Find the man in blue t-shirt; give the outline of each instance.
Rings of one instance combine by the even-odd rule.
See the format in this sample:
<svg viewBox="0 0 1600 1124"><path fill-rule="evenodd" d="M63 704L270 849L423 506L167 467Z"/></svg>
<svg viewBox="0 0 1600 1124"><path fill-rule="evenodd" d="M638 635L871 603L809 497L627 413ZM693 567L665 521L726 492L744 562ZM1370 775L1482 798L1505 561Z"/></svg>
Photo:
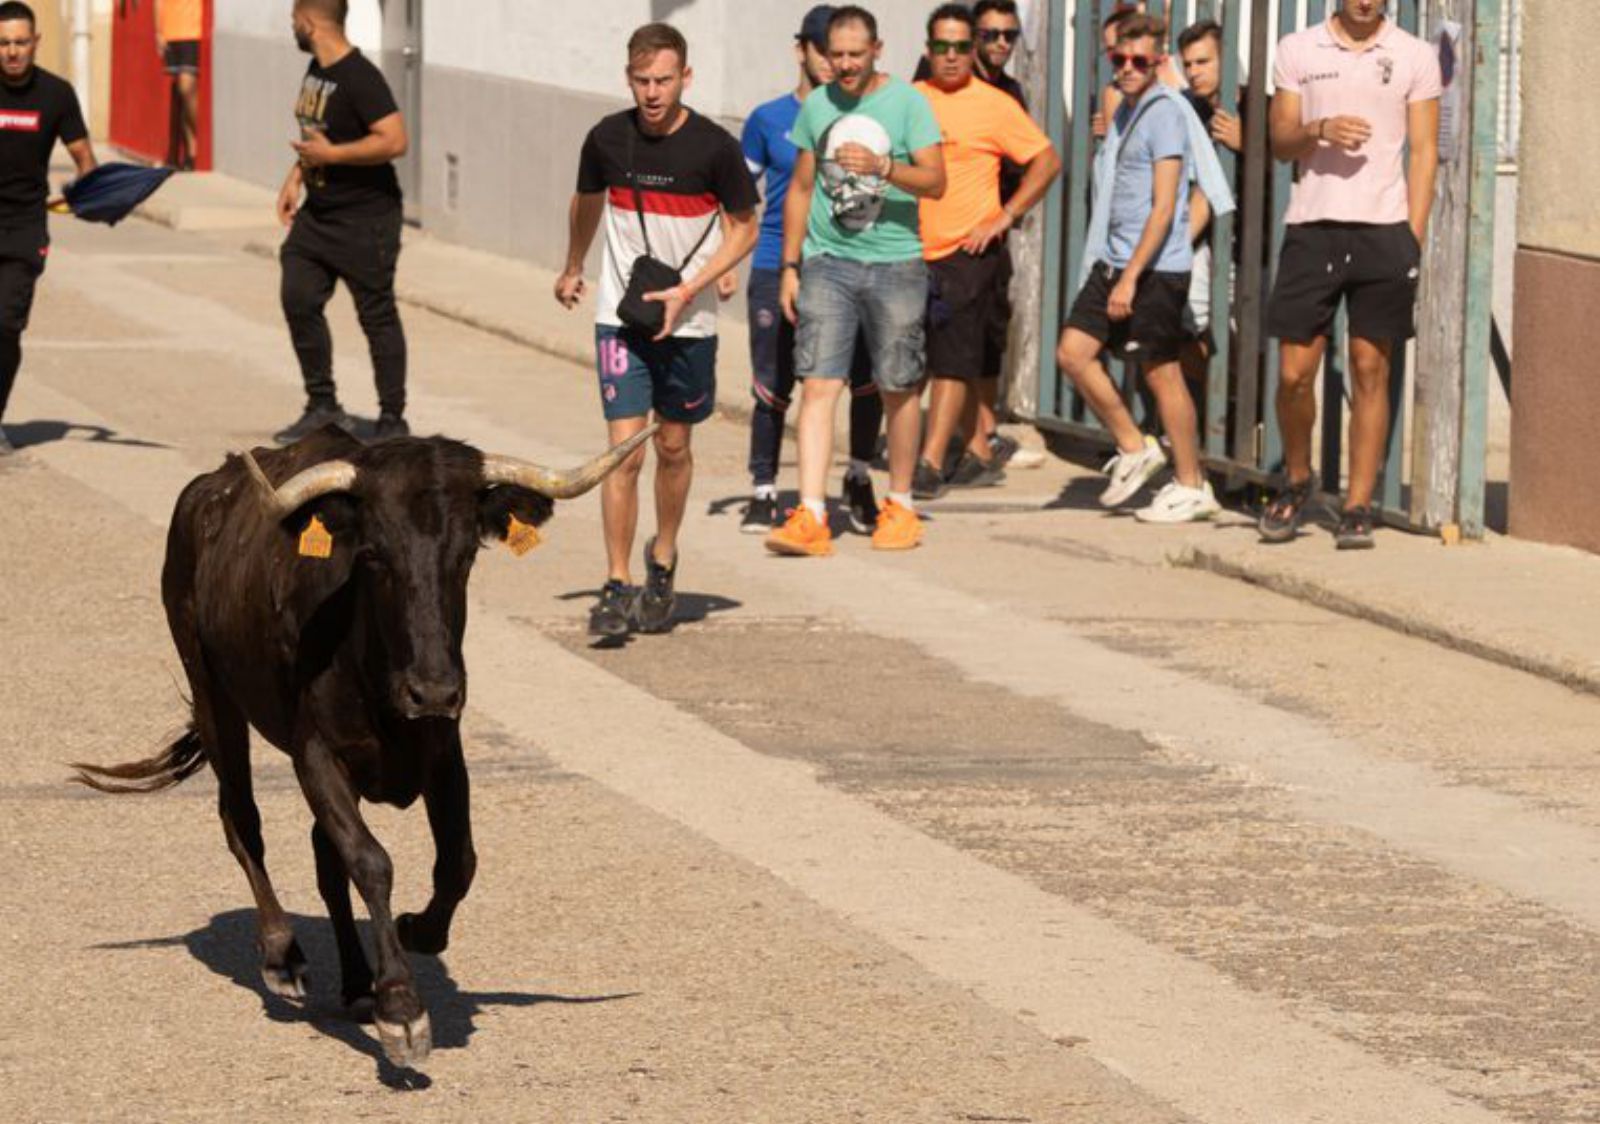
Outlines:
<svg viewBox="0 0 1600 1124"><path fill-rule="evenodd" d="M1157 402L1161 423L1173 449L1174 479L1135 515L1143 522L1178 523L1208 518L1220 509L1201 468L1195 407L1182 374L1179 358L1186 335L1184 317L1192 265L1188 189L1193 163L1185 111L1178 94L1158 82L1164 61L1165 24L1153 17L1138 14L1124 19L1111 59L1121 97L1096 174L1096 195L1109 193L1109 226L1103 247L1089 247L1097 256L1075 301L1057 350L1057 360L1117 443L1117 452L1106 467L1112 478L1099 500L1106 507L1117 507L1132 498L1167 462L1159 442L1141 432L1098 356L1108 345L1140 366Z"/></svg>
<svg viewBox="0 0 1600 1124"><path fill-rule="evenodd" d="M807 13L794 39L799 76L795 89L757 107L746 120L740 143L750 172L763 179L764 210L749 280L748 318L754 404L751 423L749 462L753 491L740 526L743 533L768 534L779 522L775 481L786 415L795 383L794 326L783 316L779 305L784 203L797 151L789 135L803 102L813 89L832 80L832 69L826 54L827 27L834 8L818 4ZM844 479L844 501L853 528L860 533L871 533L879 511L868 470L882 422L883 404L871 376L870 358L859 337L851 368L850 464Z"/></svg>

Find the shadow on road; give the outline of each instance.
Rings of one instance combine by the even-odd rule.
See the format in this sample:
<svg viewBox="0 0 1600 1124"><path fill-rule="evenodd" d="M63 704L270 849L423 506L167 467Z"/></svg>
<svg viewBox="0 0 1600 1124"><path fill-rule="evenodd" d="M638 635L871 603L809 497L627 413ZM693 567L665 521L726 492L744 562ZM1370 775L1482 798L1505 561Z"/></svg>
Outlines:
<svg viewBox="0 0 1600 1124"><path fill-rule="evenodd" d="M59 420L35 420L21 423L6 423L5 432L14 447L20 449L65 440L71 435L79 435L74 438L90 442L142 448L165 449L171 447L161 443L123 436L106 427Z"/></svg>
<svg viewBox="0 0 1600 1124"><path fill-rule="evenodd" d="M389 1062L375 1035L348 1013L338 998L338 954L331 924L326 918L290 915L295 934L308 960L308 996L301 1004L270 993L261 978L255 910L241 909L215 915L208 925L183 935L105 943L92 946L96 951L122 951L182 947L214 973L259 996L264 1014L273 1021L305 1024L374 1060L377 1081L396 1090L427 1089L432 1081L425 1073ZM441 959L414 953L409 955L421 997L430 1015L434 1049L463 1049L476 1030L475 1017L488 1007L529 1007L541 1004L592 1004L634 998L637 992L589 996L505 991L485 992L462 991ZM362 922L364 943L371 946Z"/></svg>

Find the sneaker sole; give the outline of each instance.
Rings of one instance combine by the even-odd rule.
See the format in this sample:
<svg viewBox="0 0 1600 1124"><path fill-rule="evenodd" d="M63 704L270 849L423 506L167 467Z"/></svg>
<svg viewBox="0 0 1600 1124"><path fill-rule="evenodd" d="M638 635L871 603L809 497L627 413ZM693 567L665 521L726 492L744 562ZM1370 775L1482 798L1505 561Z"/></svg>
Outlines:
<svg viewBox="0 0 1600 1124"><path fill-rule="evenodd" d="M1169 518L1148 516L1141 510L1134 513L1136 520L1149 525L1179 525L1187 523L1204 522L1211 520L1219 512L1213 511L1206 511L1194 513L1178 518Z"/></svg>
<svg viewBox="0 0 1600 1124"><path fill-rule="evenodd" d="M1110 499L1104 491L1099 498L1099 505L1110 510L1124 505L1135 496L1148 484L1150 480L1166 467L1166 462L1163 460L1156 463L1146 471L1142 472L1137 479L1136 483L1132 484L1125 493Z"/></svg>
<svg viewBox="0 0 1600 1124"><path fill-rule="evenodd" d="M773 553L782 556L798 557L815 556L830 556L833 552L833 547L831 542L819 544L794 544L786 542L776 542L770 539L765 544L766 548Z"/></svg>
<svg viewBox="0 0 1600 1124"><path fill-rule="evenodd" d="M741 533L749 535L754 535L758 534L767 535L771 534L773 528L771 524L753 523L741 523L740 528Z"/></svg>
<svg viewBox="0 0 1600 1124"><path fill-rule="evenodd" d="M920 546L922 541L922 534L918 535L913 541L897 543L881 543L875 540L871 544L873 550L888 551L904 551L914 549Z"/></svg>
<svg viewBox="0 0 1600 1124"><path fill-rule="evenodd" d="M1371 537L1356 539L1336 539L1336 550L1369 550L1375 547L1375 542Z"/></svg>
<svg viewBox="0 0 1600 1124"><path fill-rule="evenodd" d="M615 626L600 627L591 622L587 632L591 636L606 639L614 639L627 636L629 629L628 622L624 621Z"/></svg>
<svg viewBox="0 0 1600 1124"><path fill-rule="evenodd" d="M876 517L869 521L863 520L854 515L850 515L848 521L851 529L854 533L862 535L869 535L874 531L876 524Z"/></svg>

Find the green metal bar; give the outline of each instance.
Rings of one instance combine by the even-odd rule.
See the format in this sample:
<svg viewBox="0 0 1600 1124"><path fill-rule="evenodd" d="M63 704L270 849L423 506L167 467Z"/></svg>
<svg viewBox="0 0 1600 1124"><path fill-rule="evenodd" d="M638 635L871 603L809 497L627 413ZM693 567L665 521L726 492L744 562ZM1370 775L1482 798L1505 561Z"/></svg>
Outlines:
<svg viewBox="0 0 1600 1124"><path fill-rule="evenodd" d="M1392 355L1388 392L1390 414L1385 461L1380 474L1380 489L1377 493L1378 503L1386 516L1403 524L1411 524L1409 508L1403 503L1406 465L1404 457L1404 436L1409 428L1405 423L1405 385L1408 366L1407 349L1403 346L1396 346Z"/></svg>
<svg viewBox="0 0 1600 1124"><path fill-rule="evenodd" d="M1337 495L1342 493L1342 443L1344 431L1345 383L1341 351L1347 339L1345 310L1342 304L1336 314L1332 334L1325 349L1322 410L1320 419L1322 436L1321 457L1321 476L1323 489Z"/></svg>
<svg viewBox="0 0 1600 1124"><path fill-rule="evenodd" d="M1264 323L1262 284L1266 205L1264 180L1259 172L1270 158L1265 77L1268 57L1270 13L1269 0L1252 0L1252 41L1250 47L1251 112L1244 121L1246 177L1244 183L1238 301L1239 323L1236 391L1233 422L1233 447L1235 459L1254 463L1260 389L1258 369ZM1237 51L1229 53L1236 66Z"/></svg>
<svg viewBox="0 0 1600 1124"><path fill-rule="evenodd" d="M1498 2L1477 0L1473 10L1475 75L1472 97L1472 160L1468 238L1468 280L1464 348L1463 410L1457 507L1459 523L1466 538L1479 538L1484 535L1488 413L1490 389L1496 179L1498 154L1499 84L1502 27Z"/></svg>
<svg viewBox="0 0 1600 1124"><path fill-rule="evenodd" d="M1060 374L1055 362L1055 346L1063 317L1062 285L1064 242L1063 201L1070 175L1062 175L1051 187L1044 201L1042 225L1041 290L1037 383L1037 413L1041 416L1053 416L1059 409ZM1066 0L1049 0L1047 31L1049 42L1045 102L1045 122L1047 135L1057 152L1066 152L1066 108L1062 94L1062 79L1066 72L1065 43L1065 18Z"/></svg>
<svg viewBox="0 0 1600 1124"><path fill-rule="evenodd" d="M1214 217L1210 244L1212 257L1211 302L1211 334L1213 346L1206 377L1203 443L1208 456L1219 458L1227 455L1229 373L1231 360L1234 289L1230 282L1237 225L1233 214ZM1223 26L1220 92L1223 106L1236 115L1239 111L1238 105L1240 20L1229 20ZM1237 156L1223 145L1217 145L1217 150L1230 184L1237 183ZM1253 450L1248 446L1234 449L1234 460L1250 456ZM1262 96L1254 104L1266 104Z"/></svg>
<svg viewBox="0 0 1600 1124"><path fill-rule="evenodd" d="M1281 468L1283 458L1282 435L1276 408L1276 398L1281 376L1281 351L1275 340L1267 340L1266 346L1265 378L1263 388L1263 436L1258 466L1268 472ZM1272 251L1270 258L1273 282L1281 259L1285 216L1292 187L1292 164L1274 161L1273 168L1272 214L1273 218L1271 229ZM1280 39L1297 29L1296 9L1292 0L1280 0L1278 34ZM1309 0L1316 10L1308 12L1308 23L1314 23L1322 18L1322 0Z"/></svg>
<svg viewBox="0 0 1600 1124"><path fill-rule="evenodd" d="M1072 70L1073 92L1069 147L1063 184L1066 215L1066 247L1060 313L1075 298L1086 244L1089 213L1089 195L1094 145L1090 124L1095 100L1101 87L1100 70L1105 66L1095 5L1086 0L1078 0L1074 25L1075 58ZM1054 376L1060 387L1056 400L1055 416L1065 419L1082 415L1083 404L1058 370ZM1050 350L1053 370L1054 342L1052 338Z"/></svg>

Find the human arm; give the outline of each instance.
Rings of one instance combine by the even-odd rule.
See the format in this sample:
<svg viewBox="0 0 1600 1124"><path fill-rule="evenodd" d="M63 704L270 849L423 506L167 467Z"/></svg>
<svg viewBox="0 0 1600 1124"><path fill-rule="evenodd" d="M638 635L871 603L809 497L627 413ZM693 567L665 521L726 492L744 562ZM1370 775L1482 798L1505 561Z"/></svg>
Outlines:
<svg viewBox="0 0 1600 1124"><path fill-rule="evenodd" d="M911 195L921 198L941 199L945 188L945 173L942 149L937 143L912 151L910 162L896 161L891 154L877 154L861 144L849 143L841 145L834 157L841 168L852 174L876 176Z"/></svg>
<svg viewBox="0 0 1600 1124"><path fill-rule="evenodd" d="M1210 203L1203 190L1197 185L1190 189L1189 204L1189 238L1191 245L1198 244L1212 217Z"/></svg>
<svg viewBox="0 0 1600 1124"><path fill-rule="evenodd" d="M1242 153L1243 149L1242 123L1240 117L1218 106L1211 119L1210 134L1213 140L1235 153Z"/></svg>
<svg viewBox="0 0 1600 1124"><path fill-rule="evenodd" d="M993 218L980 224L969 234L962 247L967 252L974 255L983 253L995 242L1001 239L1045 194L1060 172L1061 160L1054 147L1047 143L1045 147L1034 154L1024 165L1024 174L1016 191Z"/></svg>
<svg viewBox="0 0 1600 1124"><path fill-rule="evenodd" d="M596 233L604 210L605 196L603 192L580 192L574 192L569 205L569 237L564 267L557 279L554 288L555 299L566 308L574 308L584 295L583 266Z"/></svg>
<svg viewBox="0 0 1600 1124"><path fill-rule="evenodd" d="M1131 317L1133 302L1139 278L1149 265L1159 254L1168 237L1176 212L1176 207L1183 171L1182 156L1159 159L1153 170L1152 209L1136 246L1108 299L1108 316L1116 322Z"/></svg>
<svg viewBox="0 0 1600 1124"><path fill-rule="evenodd" d="M286 227L291 225L299 206L303 184L303 166L297 161L291 167L280 190L276 204L276 210L280 223Z"/></svg>
<svg viewBox="0 0 1600 1124"><path fill-rule="evenodd" d="M1408 103L1408 137L1409 155L1407 173L1407 185L1409 220L1413 232L1420 245L1424 240L1434 196L1434 188L1439 159L1438 142L1440 102L1436 98Z"/></svg>
<svg viewBox="0 0 1600 1124"><path fill-rule="evenodd" d="M1358 149L1371 137L1371 125L1366 119L1350 114L1317 119L1307 122L1301 121L1301 100L1298 93L1280 89L1273 100L1270 115L1270 127L1273 156L1280 161L1289 162L1301 160L1311 155L1324 141L1351 152Z"/></svg>
<svg viewBox="0 0 1600 1124"><path fill-rule="evenodd" d="M814 151L801 148L797 153L787 193L784 200L782 254L779 293L780 307L785 317L793 324L797 319L796 302L799 290L798 264L802 256L815 182L816 161Z"/></svg>
<svg viewBox="0 0 1600 1124"><path fill-rule="evenodd" d="M98 162L89 139L85 137L64 145L73 161L77 175L80 178L98 166Z"/></svg>
<svg viewBox="0 0 1600 1124"><path fill-rule="evenodd" d="M408 136L402 113L393 112L371 124L366 135L356 140L339 144L331 142L324 131L309 128L303 140L290 142L304 165L312 167L336 165L363 166L382 165L404 156L408 149Z"/></svg>

